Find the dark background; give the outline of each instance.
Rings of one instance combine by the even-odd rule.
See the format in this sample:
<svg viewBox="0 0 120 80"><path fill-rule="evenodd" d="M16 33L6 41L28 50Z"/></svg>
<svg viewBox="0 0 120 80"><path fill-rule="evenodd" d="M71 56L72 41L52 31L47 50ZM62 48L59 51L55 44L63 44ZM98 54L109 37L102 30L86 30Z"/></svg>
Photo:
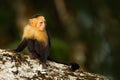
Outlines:
<svg viewBox="0 0 120 80"><path fill-rule="evenodd" d="M60 61L67 62L76 62L81 65L81 69L83 69L86 71L97 73L104 75L112 79L113 80L119 80L120 78L120 25L120 0L0 0L0 48L9 49L15 49L21 40L21 38L23 31L24 26L27 24L28 20L32 16L36 14L41 14L45 16L47 21L47 28L50 34L51 38L51 53L50 55L54 58Z"/></svg>

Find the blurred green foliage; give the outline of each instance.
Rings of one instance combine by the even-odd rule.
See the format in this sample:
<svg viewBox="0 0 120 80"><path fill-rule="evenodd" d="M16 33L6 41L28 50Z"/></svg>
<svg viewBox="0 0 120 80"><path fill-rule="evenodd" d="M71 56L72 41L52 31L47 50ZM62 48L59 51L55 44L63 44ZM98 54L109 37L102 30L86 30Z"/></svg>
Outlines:
<svg viewBox="0 0 120 80"><path fill-rule="evenodd" d="M70 54L68 53L70 53L69 44L66 42L62 40L57 38L53 38L52 40L51 38L52 45L52 49L50 55L51 53L51 57L55 58L55 59L63 62L66 61L66 62L70 60L69 59Z"/></svg>

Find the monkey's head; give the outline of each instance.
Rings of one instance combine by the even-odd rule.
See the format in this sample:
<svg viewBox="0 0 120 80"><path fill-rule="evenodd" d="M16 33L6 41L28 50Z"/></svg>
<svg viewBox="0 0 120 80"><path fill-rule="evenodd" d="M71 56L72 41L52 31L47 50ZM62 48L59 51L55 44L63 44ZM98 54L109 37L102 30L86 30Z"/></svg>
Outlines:
<svg viewBox="0 0 120 80"><path fill-rule="evenodd" d="M44 17L45 16L37 16L37 17L30 19L29 18L29 23L31 27L34 27L40 30L44 30L46 26L46 21Z"/></svg>

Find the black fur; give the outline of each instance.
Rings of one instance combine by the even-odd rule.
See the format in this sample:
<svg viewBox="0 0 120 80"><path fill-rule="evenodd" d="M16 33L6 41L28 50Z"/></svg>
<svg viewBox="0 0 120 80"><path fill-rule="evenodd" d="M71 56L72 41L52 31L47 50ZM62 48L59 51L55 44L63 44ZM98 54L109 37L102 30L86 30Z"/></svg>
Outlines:
<svg viewBox="0 0 120 80"><path fill-rule="evenodd" d="M21 42L15 50L15 52L21 52L27 45L28 44L28 40L26 39L22 40Z"/></svg>
<svg viewBox="0 0 120 80"><path fill-rule="evenodd" d="M38 58L42 63L43 64L45 65L47 58L49 55L49 45L45 46L44 43L34 39L24 39L19 45L15 51L18 52L22 51L27 45L28 50L30 53L31 54L33 55L31 56Z"/></svg>
<svg viewBox="0 0 120 80"><path fill-rule="evenodd" d="M74 71L80 68L80 66L76 63L70 63L71 67L70 69L72 70L70 71Z"/></svg>
<svg viewBox="0 0 120 80"><path fill-rule="evenodd" d="M36 18L40 16L45 16L41 14L36 14L32 16L31 19L34 18Z"/></svg>
<svg viewBox="0 0 120 80"><path fill-rule="evenodd" d="M76 63L71 63L58 61L50 57L48 57L48 60L59 63L64 64L70 66L70 70L73 71L74 71L80 68L80 66Z"/></svg>

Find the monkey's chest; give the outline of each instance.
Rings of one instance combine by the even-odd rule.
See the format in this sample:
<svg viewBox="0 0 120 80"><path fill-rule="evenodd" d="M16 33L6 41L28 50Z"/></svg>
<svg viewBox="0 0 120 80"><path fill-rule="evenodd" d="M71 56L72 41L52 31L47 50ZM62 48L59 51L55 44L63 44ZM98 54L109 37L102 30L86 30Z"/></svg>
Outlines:
<svg viewBox="0 0 120 80"><path fill-rule="evenodd" d="M33 35L34 37L34 38L37 42L42 44L46 46L48 43L48 37L46 32L45 31L41 32L40 31L38 32L37 30L36 33L35 31Z"/></svg>
<svg viewBox="0 0 120 80"><path fill-rule="evenodd" d="M35 49L43 50L47 47L45 43L46 42L35 40L37 39L29 39L28 44L28 49L31 50L37 50Z"/></svg>

